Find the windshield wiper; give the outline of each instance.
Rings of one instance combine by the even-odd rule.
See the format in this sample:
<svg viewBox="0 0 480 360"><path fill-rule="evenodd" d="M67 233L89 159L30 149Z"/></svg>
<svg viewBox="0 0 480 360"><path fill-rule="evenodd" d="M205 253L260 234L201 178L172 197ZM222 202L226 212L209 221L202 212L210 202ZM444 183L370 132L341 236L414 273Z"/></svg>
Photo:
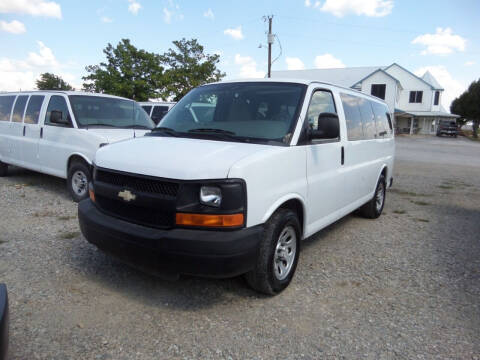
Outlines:
<svg viewBox="0 0 480 360"><path fill-rule="evenodd" d="M167 127L156 127L151 130L150 135L154 135L154 133L158 133L160 135L166 135L175 136L177 137L181 135L181 133L171 128Z"/></svg>
<svg viewBox="0 0 480 360"><path fill-rule="evenodd" d="M219 134L232 135L236 135L236 133L231 131L221 129L209 128L198 128L196 129L192 129L188 131L191 133L196 133L194 132L201 133L212 133Z"/></svg>

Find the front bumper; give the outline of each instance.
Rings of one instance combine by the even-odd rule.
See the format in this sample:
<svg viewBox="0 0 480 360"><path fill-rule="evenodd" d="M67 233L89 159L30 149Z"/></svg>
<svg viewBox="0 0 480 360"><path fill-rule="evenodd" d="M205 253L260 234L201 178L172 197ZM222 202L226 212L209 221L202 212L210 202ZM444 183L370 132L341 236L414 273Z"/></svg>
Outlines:
<svg viewBox="0 0 480 360"><path fill-rule="evenodd" d="M8 336L9 324L9 311L7 289L4 284L0 284L0 360L5 360L7 355L9 335Z"/></svg>
<svg viewBox="0 0 480 360"><path fill-rule="evenodd" d="M78 214L81 231L87 240L101 249L142 270L164 277L175 278L182 274L223 278L236 276L247 272L254 267L259 244L263 231L263 225L231 231L184 229L177 228L169 230L156 229L132 223L109 216L100 211L89 198L79 203Z"/></svg>

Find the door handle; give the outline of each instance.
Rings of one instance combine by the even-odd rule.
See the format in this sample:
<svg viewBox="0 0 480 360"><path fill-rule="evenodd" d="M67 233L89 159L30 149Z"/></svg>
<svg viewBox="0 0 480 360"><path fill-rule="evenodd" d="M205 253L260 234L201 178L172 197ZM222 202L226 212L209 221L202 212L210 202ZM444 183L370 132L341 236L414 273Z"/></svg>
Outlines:
<svg viewBox="0 0 480 360"><path fill-rule="evenodd" d="M41 127L40 130L40 138L43 138L43 127Z"/></svg>
<svg viewBox="0 0 480 360"><path fill-rule="evenodd" d="M25 136L26 131L26 127L24 124L23 129L23 136Z"/></svg>
<svg viewBox="0 0 480 360"><path fill-rule="evenodd" d="M342 146L341 149L341 165L344 165L345 155L344 150L344 146Z"/></svg>

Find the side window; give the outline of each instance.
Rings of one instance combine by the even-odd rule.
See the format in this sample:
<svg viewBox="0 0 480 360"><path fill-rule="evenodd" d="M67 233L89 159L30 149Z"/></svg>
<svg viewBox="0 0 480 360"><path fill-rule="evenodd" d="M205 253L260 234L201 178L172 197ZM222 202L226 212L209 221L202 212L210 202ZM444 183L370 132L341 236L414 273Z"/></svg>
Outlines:
<svg viewBox="0 0 480 360"><path fill-rule="evenodd" d="M439 101L440 93L441 92L437 91L435 93L434 101L434 105L439 105Z"/></svg>
<svg viewBox="0 0 480 360"><path fill-rule="evenodd" d="M149 116L150 116L150 111L151 113L152 106L146 105L142 105L142 107Z"/></svg>
<svg viewBox="0 0 480 360"><path fill-rule="evenodd" d="M364 139L375 139L376 135L376 131L375 120L372 108L371 101L364 98L359 98L358 100L359 104L359 108L363 124L364 134Z"/></svg>
<svg viewBox="0 0 480 360"><path fill-rule="evenodd" d="M359 106L360 98L355 96L342 93L340 94L345 116L347 128L347 132L348 140L352 141L359 140L363 140L364 138L363 124Z"/></svg>
<svg viewBox="0 0 480 360"><path fill-rule="evenodd" d="M168 106L154 106L153 111L151 117L153 121L157 124L165 115L168 111Z"/></svg>
<svg viewBox="0 0 480 360"><path fill-rule="evenodd" d="M68 107L65 98L62 96L55 95L50 98L49 102L45 119L45 124L48 125L58 125L56 124L55 124L50 121L51 113L53 111L60 111L62 114L62 118L71 122L71 118L69 114Z"/></svg>
<svg viewBox="0 0 480 360"><path fill-rule="evenodd" d="M40 113L41 108L45 97L40 95L32 95L30 98L28 103L24 121L25 123L34 124L38 124Z"/></svg>
<svg viewBox="0 0 480 360"><path fill-rule="evenodd" d="M10 121L10 117L14 100L15 100L15 96L0 96L0 121Z"/></svg>
<svg viewBox="0 0 480 360"><path fill-rule="evenodd" d="M380 136L390 134L392 133L392 129L389 121L388 114L388 109L385 105L374 102L372 102L372 106L375 117L376 126L377 130L377 134Z"/></svg>
<svg viewBox="0 0 480 360"><path fill-rule="evenodd" d="M23 116L26 104L28 99L28 95L17 96L17 100L15 103L12 119L13 122L17 122L21 123L23 120Z"/></svg>
<svg viewBox="0 0 480 360"><path fill-rule="evenodd" d="M325 112L332 113L337 113L333 97L331 92L323 90L317 90L312 96L307 113L307 119L309 128L314 130L318 129L318 118L320 114Z"/></svg>

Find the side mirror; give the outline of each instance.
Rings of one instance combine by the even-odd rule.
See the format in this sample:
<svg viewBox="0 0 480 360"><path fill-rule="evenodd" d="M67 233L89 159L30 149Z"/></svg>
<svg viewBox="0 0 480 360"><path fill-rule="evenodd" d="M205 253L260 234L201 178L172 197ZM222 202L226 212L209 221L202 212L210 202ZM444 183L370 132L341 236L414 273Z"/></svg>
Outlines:
<svg viewBox="0 0 480 360"><path fill-rule="evenodd" d="M51 110L50 121L51 123L63 125L69 125L69 123L68 119L63 119L63 115L62 111L54 110L52 112Z"/></svg>
<svg viewBox="0 0 480 360"><path fill-rule="evenodd" d="M340 137L339 122L338 114L325 112L326 113L321 113L318 117L318 124L317 129L309 129L309 139L334 139Z"/></svg>

